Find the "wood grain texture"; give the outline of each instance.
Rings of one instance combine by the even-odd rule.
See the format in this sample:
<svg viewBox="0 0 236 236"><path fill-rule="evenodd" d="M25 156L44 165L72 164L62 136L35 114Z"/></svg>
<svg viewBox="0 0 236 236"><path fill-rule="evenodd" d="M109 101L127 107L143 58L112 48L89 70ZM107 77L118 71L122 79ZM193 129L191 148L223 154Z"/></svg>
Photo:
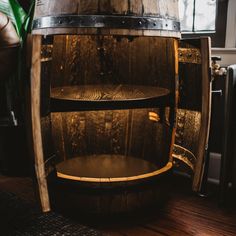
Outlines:
<svg viewBox="0 0 236 236"><path fill-rule="evenodd" d="M44 159L42 139L41 125L40 102L40 88L41 88L40 84L41 78L40 80L41 73L40 69L41 57L41 36L35 36L32 40L32 54L31 77L31 115L33 143L34 155L35 168L41 202L42 210L45 212L50 211L50 206L47 185L46 176L45 172Z"/></svg>
<svg viewBox="0 0 236 236"><path fill-rule="evenodd" d="M58 209L60 209L65 212L73 212L76 216L78 211L82 214L93 216L110 216L122 213L131 212L140 209L145 209L157 204L159 202L161 195L163 199L167 190L169 174L172 163L168 163L166 167L156 171L154 175L150 174L145 174L137 176L110 178L91 178L85 177L81 178L73 176L64 175L59 172L57 177L50 176L49 180L50 186L50 193L53 205Z"/></svg>
<svg viewBox="0 0 236 236"><path fill-rule="evenodd" d="M178 6L178 0L170 0L166 1L162 0L120 0L122 1L114 0L86 0L67 1L61 0L41 0L36 3L34 19L46 16L67 15L105 15L134 16L157 17L165 19L169 19L179 21ZM180 32L177 32L165 30L151 30L147 29L143 30L125 29L117 29L113 28L109 29L105 29L87 28L83 29L79 28L55 28L39 29L33 30L33 34L60 34L64 33L71 34L90 34L119 35L139 35L160 36L173 37L180 38Z"/></svg>
<svg viewBox="0 0 236 236"><path fill-rule="evenodd" d="M123 235L132 236L140 235L155 236L180 236L178 235L189 236L203 235L212 236L220 236L225 235L234 236L236 232L236 225L235 221L236 217L236 208L224 209L220 208L217 204L216 195L210 198L200 198L190 192L191 184L189 181L188 185L184 179L180 179L176 176L176 178L172 185L172 190L170 194L170 199L165 207L151 211L137 213L136 217L124 216L125 220L118 219L104 223L101 221L98 223L94 222L94 223L89 222L88 224L107 233L111 236Z"/></svg>
<svg viewBox="0 0 236 236"><path fill-rule="evenodd" d="M198 144L197 139L198 141L201 124L201 112L197 112L189 110L182 109L178 109L177 114L177 123L176 144L184 147L191 151L195 156L197 156Z"/></svg>
<svg viewBox="0 0 236 236"><path fill-rule="evenodd" d="M186 48L197 48L201 50L202 59L200 64L180 63L180 97L179 108L177 115L177 129L176 144L186 148L194 154L196 160L193 160L194 169L193 182L193 188L195 192L200 190L205 163L205 158L209 133L211 102L211 89L210 66L210 43L209 38L201 38L199 39L182 40L181 47Z"/></svg>
<svg viewBox="0 0 236 236"><path fill-rule="evenodd" d="M175 96L173 100L172 101L171 100L172 104L170 107L170 123L172 126L172 131L171 144L169 154L170 161L173 162L173 153L174 149L175 141L177 126L177 120L176 120L178 104L179 100L179 64L178 49L179 45L178 41L173 41L173 47L174 49L170 55L170 56L174 58L174 64L172 65L175 76L175 84L174 91L175 89L174 96Z"/></svg>
<svg viewBox="0 0 236 236"><path fill-rule="evenodd" d="M175 91L175 70L176 64L174 58L174 53L175 49L174 44L175 39L152 37L133 37L129 38L125 37L99 36L54 36L53 52L52 71L51 76L52 84L52 88L75 85L83 85L92 84L96 85L103 84L128 84L151 86L156 86L170 89L170 93Z"/></svg>
<svg viewBox="0 0 236 236"><path fill-rule="evenodd" d="M165 96L169 94L169 90L160 87L142 86L128 85L119 84L115 85L94 85L65 87L61 87L52 89L51 93L51 97L55 99L63 100L84 101L99 101L103 102L110 101L115 101L138 100L147 99Z"/></svg>
<svg viewBox="0 0 236 236"><path fill-rule="evenodd" d="M154 16L174 19L178 20L178 11L176 12L178 8L178 1L174 0L167 0L169 1L161 0L106 0L78 0L74 1L70 0L65 1L63 0L40 0L36 2L35 13L34 18L36 19L43 16L53 15L68 14L75 14L88 15L99 14L114 15L118 14L142 16L142 15L149 16Z"/></svg>
<svg viewBox="0 0 236 236"><path fill-rule="evenodd" d="M87 87L86 92L89 94L88 88L97 88L111 86L119 88L118 99L128 96L120 90L120 83L125 88L130 86L138 86L138 88L146 88L141 85L152 86L155 91L151 94L157 95L158 87L162 87L171 92L171 106L175 107L176 89L177 57L177 39L146 37L136 38L101 36L55 36L53 42L53 50L51 66L51 72L41 76L50 75L52 88L59 91L64 86L71 86L71 90L78 91L78 86L80 88ZM78 156L109 154L132 156L155 163L162 167L166 165L170 158L170 145L173 145L172 126L170 117L174 115L167 109L162 108L160 109L142 109L107 111L96 111L61 113L55 113L51 114L53 141L57 156L56 163ZM138 96L135 92L135 98L142 97L147 93ZM111 89L113 93L118 89ZM153 104L154 108L158 104ZM165 73L168 69L169 73ZM121 98L119 95L121 91Z"/></svg>
<svg viewBox="0 0 236 236"><path fill-rule="evenodd" d="M212 236L223 236L221 235L234 236L236 233L236 216L235 199L231 199L234 204L234 209L231 204L227 209L219 207L217 203L217 191L211 191L211 198L200 198L192 194L191 189L191 183L185 179L180 179L175 175L172 186L169 199L165 206L161 208L155 209L151 212L139 212L138 214L120 217L113 220L109 219L94 220L90 217L87 221L82 217L77 218L77 222L84 224L97 229L111 236L167 236L180 236L178 235L189 236L203 235ZM33 184L30 178L18 178L7 177L0 175L0 187L1 191L11 192L22 198L33 205L37 203L34 195ZM90 206L84 204L84 208L89 208ZM78 201L86 200L81 198L76 200Z"/></svg>
<svg viewBox="0 0 236 236"><path fill-rule="evenodd" d="M98 36L54 36L54 45L51 78L52 92L56 88L59 92L61 87L68 86L77 91L77 86L89 86L94 89L100 86L111 86L111 84L129 86L141 85L167 88L173 94L175 94L175 82L176 64L173 50L177 50L173 39L148 37L136 38L122 38ZM79 155L100 154L108 153L110 154L133 155L136 157L154 161L165 165L168 159L171 129L168 125L169 115L166 113L163 126L161 123L151 122L149 118L149 112L154 112L159 117L164 116L160 110L152 109L147 110L142 109L131 111L126 110L122 111L80 112L61 114L60 113L52 114L54 144L58 154L60 153L60 161L64 158L71 158ZM175 95L171 95L175 101ZM169 73L165 73L168 69Z"/></svg>
<svg viewBox="0 0 236 236"><path fill-rule="evenodd" d="M94 155L90 156L84 156L71 159L58 164L56 167L57 171L57 177L60 179L72 180L74 181L92 183L106 183L108 184L116 182L123 183L146 179L154 177L164 173L168 171L172 168L172 162L168 162L167 165L161 168L153 163L140 159L129 156L115 155Z"/></svg>
<svg viewBox="0 0 236 236"><path fill-rule="evenodd" d="M196 163L196 167L193 182L193 189L198 192L201 187L203 175L206 170L204 169L205 165L207 148L208 148L209 133L210 129L211 109L211 85L212 87L210 75L211 60L210 62L211 54L210 50L211 46L211 43L210 38L202 38L201 41L201 47L202 61L203 61L201 73L202 75L202 98L201 121L201 126L199 134L199 144L198 142L199 147L197 155L198 159Z"/></svg>
<svg viewBox="0 0 236 236"><path fill-rule="evenodd" d="M57 162L78 156L89 155L112 154L124 155L129 156L129 155L155 163L160 166L165 166L169 159L169 155L171 138L171 130L167 124L150 119L150 112L161 116L157 109L139 109L137 110L98 111L96 111L65 113L55 113L51 115L52 123L52 133L54 146L58 157Z"/></svg>
<svg viewBox="0 0 236 236"><path fill-rule="evenodd" d="M53 140L57 155L57 162L79 156L109 154L131 156L155 163L159 166L163 167L169 162L170 154L170 147L173 143L172 129L173 127L173 112L175 111L176 89L176 54L177 50L176 46L177 40L172 38L138 37L86 36L74 36L66 35L64 36L55 36L53 40L53 49L51 67L51 73L43 73L48 69L42 71L42 76L50 77L52 88L56 88L64 86L73 86L110 84L141 85L165 88L170 91L171 101L168 105L172 109L162 107L150 109L141 109L106 111L98 111L59 113L51 115ZM127 198L125 190L118 196L114 194L117 199L118 205L114 203L114 208L119 209L119 205L124 208L127 208L126 201L130 201L129 206L135 207L131 199L137 197L137 193ZM147 205L154 200L152 187L145 194L140 190L141 206ZM89 195L85 198L90 198L94 207L99 206L100 197L98 198ZM107 202L109 198L102 197L103 201ZM101 203L101 207L107 207L106 203ZM51 193L54 200L53 190L50 188ZM44 128L51 128L44 123ZM76 200L76 194L74 194L72 199ZM156 107L157 103L152 105Z"/></svg>

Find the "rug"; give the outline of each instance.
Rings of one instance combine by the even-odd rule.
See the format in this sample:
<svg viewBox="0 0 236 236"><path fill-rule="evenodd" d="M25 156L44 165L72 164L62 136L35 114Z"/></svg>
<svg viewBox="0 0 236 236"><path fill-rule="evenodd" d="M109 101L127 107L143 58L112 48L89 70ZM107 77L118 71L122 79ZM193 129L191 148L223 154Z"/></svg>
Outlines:
<svg viewBox="0 0 236 236"><path fill-rule="evenodd" d="M58 235L67 236L100 236L104 234L88 227L81 225L74 221L59 214L54 212L44 213L40 212L40 210L21 199L13 193L1 192L0 190L0 235L7 236L60 236Z"/></svg>

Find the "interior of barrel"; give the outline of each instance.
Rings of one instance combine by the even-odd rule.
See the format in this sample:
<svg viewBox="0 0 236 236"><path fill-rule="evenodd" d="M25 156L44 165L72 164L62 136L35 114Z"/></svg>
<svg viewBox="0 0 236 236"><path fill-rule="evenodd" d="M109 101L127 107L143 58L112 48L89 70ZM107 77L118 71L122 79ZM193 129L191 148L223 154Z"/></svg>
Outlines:
<svg viewBox="0 0 236 236"><path fill-rule="evenodd" d="M50 108L52 112L44 124L51 132L52 138L52 145L56 155L56 169L57 177L71 180L89 182L114 182L129 181L156 176L172 168L170 156L170 151L172 143L172 137L175 90L175 48L174 44L176 39L160 37L149 37L82 35L56 35L44 39L42 50L42 83L47 83L49 76L51 83L51 91L44 91L50 98ZM43 137L43 141L48 142L47 138Z"/></svg>

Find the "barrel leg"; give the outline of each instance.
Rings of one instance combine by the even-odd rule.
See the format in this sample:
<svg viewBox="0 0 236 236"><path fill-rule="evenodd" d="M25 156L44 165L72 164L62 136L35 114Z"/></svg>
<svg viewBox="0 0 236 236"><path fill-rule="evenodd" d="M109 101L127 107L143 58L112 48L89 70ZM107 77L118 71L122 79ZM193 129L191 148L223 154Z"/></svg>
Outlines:
<svg viewBox="0 0 236 236"><path fill-rule="evenodd" d="M30 71L31 77L31 115L32 131L33 145L34 159L36 176L38 185L39 195L43 212L47 212L50 211L50 206L48 190L47 182L46 178L44 162L43 147L42 141L41 124L40 103L41 103L40 99L41 79L41 60L40 62L41 54L41 36L33 36L32 41L32 56L31 73Z"/></svg>

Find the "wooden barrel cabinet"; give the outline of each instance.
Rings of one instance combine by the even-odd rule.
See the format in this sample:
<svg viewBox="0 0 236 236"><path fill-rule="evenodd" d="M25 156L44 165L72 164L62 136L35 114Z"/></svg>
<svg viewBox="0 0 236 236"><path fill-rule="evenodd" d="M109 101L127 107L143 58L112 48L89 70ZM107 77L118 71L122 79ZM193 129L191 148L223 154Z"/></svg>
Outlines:
<svg viewBox="0 0 236 236"><path fill-rule="evenodd" d="M43 211L50 211L50 203L55 206L69 210L77 209L81 212L100 214L111 214L130 211L149 206L157 202L169 182L168 178L173 166L173 152L175 139L177 106L179 98L179 51L180 25L178 15L178 1L148 0L129 0L115 1L99 0L87 1L37 0L36 4L32 35L31 94L32 131L36 173L39 187L39 193Z"/></svg>

